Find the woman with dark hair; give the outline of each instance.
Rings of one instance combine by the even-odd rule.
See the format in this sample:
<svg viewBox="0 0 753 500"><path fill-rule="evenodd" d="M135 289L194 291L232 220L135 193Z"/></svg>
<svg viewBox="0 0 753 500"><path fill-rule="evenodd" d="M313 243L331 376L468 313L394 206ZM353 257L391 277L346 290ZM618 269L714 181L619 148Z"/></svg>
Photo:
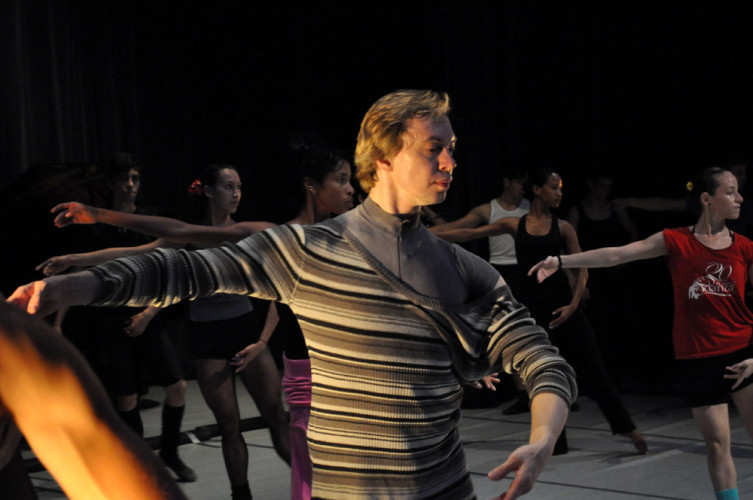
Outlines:
<svg viewBox="0 0 753 500"><path fill-rule="evenodd" d="M515 298L527 307L538 324L545 328L553 345L557 346L565 359L572 364L580 382L589 389L588 393L596 402L609 423L612 432L630 438L639 453L647 453L646 443L633 422L606 370L596 343L594 331L579 306L585 287L587 276L586 269L577 269L571 281L563 273L555 282L540 284L530 278L521 280L515 291ZM558 173L546 168L540 168L533 171L529 178L530 212L522 217L502 218L491 224L471 229L460 229L445 231L435 231L438 236L449 241L462 241L502 234L514 235L518 264L521 269L527 269L542 256L579 253L580 248L575 230L570 223L555 216L551 211L560 205L562 197L562 180ZM567 453L568 447L564 429L555 448L555 454Z"/></svg>
<svg viewBox="0 0 753 500"><path fill-rule="evenodd" d="M241 432L241 420L236 391L236 374L254 400L261 415L268 426L277 453L286 463L290 464L290 448L288 424L281 398L280 380L274 360L268 350L262 350L252 357L248 347L264 339L264 320L269 303L239 295L217 294L192 300L189 305L189 333L195 361L197 380L203 396L214 415L220 430L223 455L234 500L251 499L248 477L248 449ZM194 183L192 192L200 197L205 206L200 224L204 226L223 227L235 224L233 218L241 199L241 182L237 170L232 165L210 165L203 173L198 184Z"/></svg>
<svg viewBox="0 0 753 500"><path fill-rule="evenodd" d="M753 439L753 388L750 376L753 371L753 316L743 302L746 280L753 280L753 242L727 228L726 220L739 217L742 198L738 191L738 181L730 171L717 167L711 167L704 170L688 185L692 195L691 200L698 215L697 222L693 226L662 230L645 239L624 246L601 248L573 255L547 257L530 269L529 274L542 281L556 273L561 268L609 267L637 260L666 256L674 288L674 304L673 343L687 401L706 444L709 473L718 499L729 500L738 498L736 472L731 452L728 398L735 404L749 434Z"/></svg>

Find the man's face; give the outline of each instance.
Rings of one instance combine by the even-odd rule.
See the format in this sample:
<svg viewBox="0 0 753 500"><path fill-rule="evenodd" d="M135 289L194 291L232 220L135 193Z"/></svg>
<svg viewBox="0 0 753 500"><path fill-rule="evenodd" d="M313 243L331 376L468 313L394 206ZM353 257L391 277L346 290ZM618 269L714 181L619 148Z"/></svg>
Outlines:
<svg viewBox="0 0 753 500"><path fill-rule="evenodd" d="M511 179L505 178L503 182L504 186L504 191L510 198L512 202L519 204L522 200L525 194L525 184L528 179L522 178L513 178Z"/></svg>
<svg viewBox="0 0 753 500"><path fill-rule="evenodd" d="M117 201L128 201L133 202L137 196L140 186L140 175L138 170L134 169L131 169L126 173L121 174L115 177L112 183L113 194Z"/></svg>
<svg viewBox="0 0 753 500"><path fill-rule="evenodd" d="M444 116L438 119L426 118L412 119L407 122L406 131L403 136L403 147L389 163L389 174L399 213L408 213L418 206L431 205L444 201L452 179L452 173L456 165L453 157L456 139L448 118Z"/></svg>

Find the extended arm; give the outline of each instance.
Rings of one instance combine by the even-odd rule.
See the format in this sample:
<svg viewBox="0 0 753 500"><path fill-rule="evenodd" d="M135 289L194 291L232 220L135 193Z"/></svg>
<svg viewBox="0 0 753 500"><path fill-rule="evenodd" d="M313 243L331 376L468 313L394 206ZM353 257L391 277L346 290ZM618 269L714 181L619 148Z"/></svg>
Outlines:
<svg viewBox="0 0 753 500"><path fill-rule="evenodd" d="M84 268L96 265L122 257L137 255L149 252L161 247L176 247L180 245L159 239L152 242L142 245L131 247L118 247L110 248L84 253L69 254L60 256L51 257L37 266L35 270L43 272L47 276L58 274L72 267Z"/></svg>
<svg viewBox="0 0 753 500"><path fill-rule="evenodd" d="M91 268L84 272L50 277L19 287L9 299L30 312L45 315L67 305L127 305L131 307L150 306L166 307L182 300L219 293L251 295L261 299L285 301L293 283L290 274L277 273L276 268L288 269L292 262L274 243L260 235L245 239L237 244L227 244L222 247L193 251L160 248L148 254L126 257ZM286 238L295 244L304 231L298 226L277 226L277 239ZM274 267L274 282L267 276L266 269ZM285 283L285 289L280 289L281 283Z"/></svg>
<svg viewBox="0 0 753 500"><path fill-rule="evenodd" d="M177 500L185 497L165 468L145 443L124 424L112 406L106 392L81 356L65 339L54 334L42 320L34 318L7 304L0 303L0 351L3 355L0 361L0 401L26 438L34 452L72 500L108 499L115 500Z"/></svg>
<svg viewBox="0 0 753 500"><path fill-rule="evenodd" d="M560 257L563 268L583 267L587 268L598 267L610 267L629 262L657 257L667 254L663 232L658 232L648 238L619 247L607 247L569 255L564 255ZM536 274L538 280L542 281L550 276L560 268L559 259L555 256L550 256L535 265L528 271L528 275Z"/></svg>
<svg viewBox="0 0 753 500"><path fill-rule="evenodd" d="M441 231L463 228L474 228L488 223L491 211L489 203L477 206L470 211L464 216L454 221L448 222L431 220L436 228ZM423 210L428 207L423 207L422 210Z"/></svg>
<svg viewBox="0 0 753 500"><path fill-rule="evenodd" d="M456 242L465 242L476 239L505 234L516 234L519 218L514 217L500 219L490 224L474 228L445 229L447 225L439 226L435 226L429 229L439 237L447 241Z"/></svg>
<svg viewBox="0 0 753 500"><path fill-rule="evenodd" d="M228 226L218 227L190 224L174 219L165 217L126 213L105 209L96 208L74 202L61 203L52 209L52 213L57 213L54 224L59 227L63 227L73 224L86 224L101 223L124 228L171 241L184 244L191 243L204 246L217 246L227 241L236 242L250 235L275 225L269 222L241 222Z"/></svg>
<svg viewBox="0 0 753 500"><path fill-rule="evenodd" d="M637 198L629 197L627 198L618 198L613 201L612 205L638 209L646 211L683 211L688 210L688 201L684 198L667 198L655 197Z"/></svg>

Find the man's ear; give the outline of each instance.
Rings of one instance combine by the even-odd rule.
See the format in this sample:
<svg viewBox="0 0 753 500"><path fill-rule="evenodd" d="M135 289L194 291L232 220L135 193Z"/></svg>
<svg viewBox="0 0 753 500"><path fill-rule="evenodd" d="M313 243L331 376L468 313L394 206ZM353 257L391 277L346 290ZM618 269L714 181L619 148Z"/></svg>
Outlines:
<svg viewBox="0 0 753 500"><path fill-rule="evenodd" d="M377 171L378 170L391 171L392 169L392 165L391 161L385 160L376 160Z"/></svg>

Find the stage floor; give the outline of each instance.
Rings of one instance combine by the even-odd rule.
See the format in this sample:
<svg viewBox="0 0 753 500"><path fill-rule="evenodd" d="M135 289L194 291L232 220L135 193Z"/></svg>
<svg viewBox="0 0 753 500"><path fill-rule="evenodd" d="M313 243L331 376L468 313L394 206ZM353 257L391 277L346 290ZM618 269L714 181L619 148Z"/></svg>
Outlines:
<svg viewBox="0 0 753 500"><path fill-rule="evenodd" d="M571 414L567 425L570 453L550 459L533 490L525 498L548 500L708 499L714 496L707 472L704 446L688 408L675 396L625 395L624 399L649 447L649 455L637 455L629 439L611 435L607 423L592 400L582 396L578 401L580 410ZM494 483L486 478L487 472L504 461L509 452L527 441L530 415L503 416L502 411L510 402L494 408L464 410L461 428L468 463L479 500L494 498L502 492L509 480ZM229 484L224 468L218 436L203 441L194 437L207 434L205 426L214 423L211 414L202 399L195 381L189 381L187 406L182 429L194 441L180 446L180 456L199 474L197 483L180 483L188 498L195 500L225 500L230 498ZM249 478L255 500L284 500L290 498L289 469L275 453L267 431L263 428L243 432L250 451ZM732 415L732 440L741 498L753 498L753 452L748 437L733 410ZM31 474L40 499L49 500L66 499L65 495L44 470ZM243 417L248 427L254 427L258 413L246 390L238 390ZM142 410L146 436L158 436L161 407ZM162 401L161 388L154 388L148 397Z"/></svg>

